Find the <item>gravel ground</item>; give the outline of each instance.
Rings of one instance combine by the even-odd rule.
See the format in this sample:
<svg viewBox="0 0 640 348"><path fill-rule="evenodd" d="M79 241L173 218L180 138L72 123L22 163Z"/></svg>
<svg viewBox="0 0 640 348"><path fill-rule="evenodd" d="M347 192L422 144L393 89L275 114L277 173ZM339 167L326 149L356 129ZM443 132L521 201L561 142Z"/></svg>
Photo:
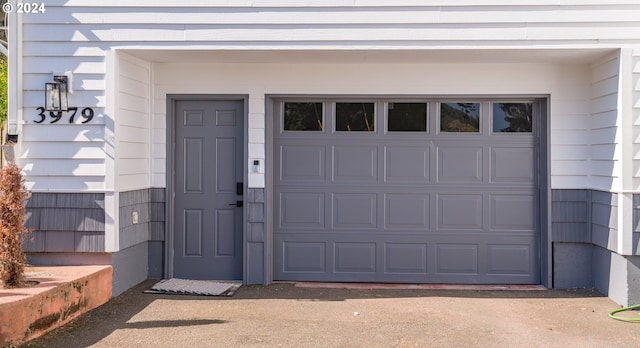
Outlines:
<svg viewBox="0 0 640 348"><path fill-rule="evenodd" d="M452 346L509 347L640 347L640 325L607 318L608 313L619 306L599 293L589 290L498 291L444 290L373 290L298 288L289 283L278 283L267 286L243 286L231 297L216 297L152 294L142 293L155 283L149 279L98 308L81 316L67 325L28 343L24 347L313 347L446 347Z"/></svg>

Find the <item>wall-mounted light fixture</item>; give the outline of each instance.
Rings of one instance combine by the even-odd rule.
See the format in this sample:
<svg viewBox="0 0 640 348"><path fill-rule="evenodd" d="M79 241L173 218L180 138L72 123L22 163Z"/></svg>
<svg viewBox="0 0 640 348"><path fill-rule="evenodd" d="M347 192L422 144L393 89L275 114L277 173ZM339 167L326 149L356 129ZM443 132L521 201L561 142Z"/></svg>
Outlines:
<svg viewBox="0 0 640 348"><path fill-rule="evenodd" d="M45 110L50 111L68 111L68 77L63 75L53 75L53 82L45 83Z"/></svg>

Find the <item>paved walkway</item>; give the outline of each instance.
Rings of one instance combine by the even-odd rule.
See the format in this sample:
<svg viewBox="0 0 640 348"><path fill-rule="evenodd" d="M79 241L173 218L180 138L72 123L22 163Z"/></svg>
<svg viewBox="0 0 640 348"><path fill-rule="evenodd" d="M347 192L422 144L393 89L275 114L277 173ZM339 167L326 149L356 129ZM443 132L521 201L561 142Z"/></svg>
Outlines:
<svg viewBox="0 0 640 348"><path fill-rule="evenodd" d="M154 284L148 280L66 326L29 343L28 347L322 347L450 347L454 346L501 347L640 347L640 324L622 322L608 318L607 314L618 306L607 298L588 290L574 291L540 290L534 291L490 290L420 290L390 289L378 290L354 289L299 288L285 282L266 286L242 286L232 298L147 294L141 292Z"/></svg>

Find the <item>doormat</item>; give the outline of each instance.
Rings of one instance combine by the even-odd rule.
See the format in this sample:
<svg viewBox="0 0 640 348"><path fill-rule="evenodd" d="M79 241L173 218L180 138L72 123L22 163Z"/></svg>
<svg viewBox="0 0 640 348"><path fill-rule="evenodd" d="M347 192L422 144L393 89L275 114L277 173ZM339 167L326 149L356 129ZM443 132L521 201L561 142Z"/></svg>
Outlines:
<svg viewBox="0 0 640 348"><path fill-rule="evenodd" d="M209 280L193 280L174 278L161 280L148 290L144 291L145 293L166 294L200 295L211 296L232 296L238 289L242 285L241 282Z"/></svg>

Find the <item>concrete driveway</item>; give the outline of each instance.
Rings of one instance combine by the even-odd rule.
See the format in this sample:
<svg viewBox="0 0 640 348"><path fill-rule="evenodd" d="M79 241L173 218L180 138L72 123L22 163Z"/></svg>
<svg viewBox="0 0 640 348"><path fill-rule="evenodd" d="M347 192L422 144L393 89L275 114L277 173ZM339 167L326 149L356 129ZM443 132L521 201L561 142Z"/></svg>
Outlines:
<svg viewBox="0 0 640 348"><path fill-rule="evenodd" d="M467 346L492 347L640 347L640 324L623 322L607 318L608 312L620 307L607 298L590 290L569 291L423 290L392 289L388 290L300 288L288 283L279 283L266 286L243 286L231 297L213 297L147 294L141 292L153 286L154 281L146 281L67 325L27 344L27 347L321 347L436 347Z"/></svg>

